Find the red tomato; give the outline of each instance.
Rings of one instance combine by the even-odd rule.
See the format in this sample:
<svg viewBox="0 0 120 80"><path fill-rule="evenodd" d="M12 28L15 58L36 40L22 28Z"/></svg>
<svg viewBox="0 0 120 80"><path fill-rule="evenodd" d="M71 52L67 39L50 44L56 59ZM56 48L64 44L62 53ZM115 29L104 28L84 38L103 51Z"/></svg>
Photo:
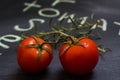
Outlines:
<svg viewBox="0 0 120 80"><path fill-rule="evenodd" d="M50 53L49 52L45 50L41 50L41 55L42 56L38 57L39 52L38 48L32 47L28 47L31 45L37 46L35 45L37 45L37 41L41 44L45 41L44 40L40 38L37 37L36 39L38 40L36 41L34 37L30 36L32 37L29 37L23 40L19 46L18 51L17 57L18 63L23 70L27 72L38 72L44 70L47 66L48 68L48 66L50 63L53 57L52 54L52 49L50 45L49 44L45 44L42 46L48 49L49 49Z"/></svg>
<svg viewBox="0 0 120 80"><path fill-rule="evenodd" d="M98 61L99 56L99 52L97 46L94 42L94 41L88 38L83 38L79 40L79 43L83 45L82 46L75 44L74 44L64 51L67 46L68 48L69 44L67 43L65 43L61 46L59 54L60 61L64 69L69 72L76 75L83 75L91 72L95 67Z"/></svg>

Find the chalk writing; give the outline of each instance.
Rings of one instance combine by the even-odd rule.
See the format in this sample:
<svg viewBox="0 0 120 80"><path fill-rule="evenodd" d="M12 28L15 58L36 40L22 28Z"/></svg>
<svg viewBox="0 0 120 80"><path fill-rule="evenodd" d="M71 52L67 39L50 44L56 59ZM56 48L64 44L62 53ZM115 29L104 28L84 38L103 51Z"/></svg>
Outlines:
<svg viewBox="0 0 120 80"><path fill-rule="evenodd" d="M119 26L120 26L120 22L114 21L113 23ZM120 37L120 28L118 34Z"/></svg>
<svg viewBox="0 0 120 80"><path fill-rule="evenodd" d="M2 54L3 53L0 53L0 57Z"/></svg>
<svg viewBox="0 0 120 80"><path fill-rule="evenodd" d="M33 29L35 25L34 22L39 22L41 24L45 22L43 19L38 19L36 18L34 19L35 18L29 20L29 25L31 25L27 28L22 28L18 25L15 25L14 28L16 31L28 31L32 29L32 27Z"/></svg>
<svg viewBox="0 0 120 80"><path fill-rule="evenodd" d="M60 13L58 9L50 8L44 8L40 10L39 9L38 14L44 17L48 17L48 18L52 17L56 17L59 16ZM47 14L44 12L54 12L54 14Z"/></svg>
<svg viewBox="0 0 120 80"><path fill-rule="evenodd" d="M52 8L47 7L49 8L42 8L42 5L38 4L37 5L37 0L34 0L34 1L30 3L29 1L29 3L27 2L24 3L25 8L21 11L24 12L25 12L31 9L32 8L39 8L38 15L44 17L51 18L56 17L60 15L60 11L58 9ZM10 46L3 42L11 42L9 43L17 42L21 40L21 37L17 35L13 34L6 34L8 35L1 36L0 39L0 47L4 48L5 49L9 49L10 47ZM14 26L14 30L17 31L23 32L24 31L28 31L35 27L35 22L39 22L41 24L45 23L45 20L43 19L37 18L33 18L29 20L28 19L29 27L24 27L26 26L21 27L20 25L16 25ZM72 3L72 4L76 3L76 0L54 0L52 4L50 5L53 7L60 3ZM67 17L67 12L64 12L66 13L62 15L58 20L59 21L61 21L66 15ZM75 15L76 14L71 14L72 19ZM47 12L51 12L53 14L48 14ZM3 54L1 53L0 53L1 56ZM70 20L67 21L70 22Z"/></svg>
<svg viewBox="0 0 120 80"><path fill-rule="evenodd" d="M100 19L102 23L102 25L98 25L98 27L102 29L103 31L107 31L107 20L106 20L102 18Z"/></svg>
<svg viewBox="0 0 120 80"><path fill-rule="evenodd" d="M68 17L68 15L73 19L75 15L76 14L68 14L68 12L65 12L59 19L58 17L58 21L62 21L63 19L67 19ZM71 23L71 20L69 18L67 22L70 23Z"/></svg>
<svg viewBox="0 0 120 80"><path fill-rule="evenodd" d="M88 18L86 15L85 17L81 17L80 20L82 20L79 26L83 25L87 20Z"/></svg>
<svg viewBox="0 0 120 80"><path fill-rule="evenodd" d="M57 17L58 22L64 20L62 19L66 19L67 21L67 23L71 23L71 20L69 19L68 18L69 15L72 19L77 15L74 13L69 14L67 11L62 13L61 12L61 11L55 8L54 7L61 3L66 3L75 4L76 2L76 0L55 0L49 5L52 7L44 7L40 4L37 3L37 0L34 0L34 1L30 3L31 2L24 2L24 6L25 6L23 10L21 11L24 12L25 12L31 9L31 8L35 8L39 9L37 14L41 17L41 16L45 18L55 18ZM29 27L28 25L28 27L26 26L21 26L17 24L18 25L14 25L14 27L13 27L15 31L23 32L28 31L34 28L35 26L35 22L37 22L41 24L45 23L45 19L37 18L32 18L28 20ZM6 34L8 35L1 36L0 39L0 47L2 47L4 49L9 49L10 47L10 46L3 42L11 42L9 43L17 42L21 40L21 37L17 35L13 34ZM100 19L101 23L101 24L98 25L98 28L102 29L102 31L107 31L107 29L108 23L106 19L102 18ZM88 17L89 16L85 16L83 17L78 18L81 20L81 21L79 26L83 24L87 21ZM113 23L116 25L120 26L120 22L114 21ZM92 29L95 29L97 26L97 24L96 24L92 26ZM120 37L120 28L118 34ZM1 56L3 54L1 53L0 53Z"/></svg>
<svg viewBox="0 0 120 80"><path fill-rule="evenodd" d="M11 42L11 43L16 42L21 40L21 37L18 36L13 34L7 34L9 35L5 35L1 37L0 38L0 46L4 48L5 49L11 48L9 46L3 43L2 42L2 41Z"/></svg>
<svg viewBox="0 0 120 80"><path fill-rule="evenodd" d="M25 7L23 10L23 12L25 12L31 8L33 8L31 7L40 8L42 6L37 4L36 5L37 1L32 1L34 2L30 3L25 2L24 5L28 7Z"/></svg>
<svg viewBox="0 0 120 80"><path fill-rule="evenodd" d="M51 6L53 7L57 5L59 3L76 3L76 0L55 0L52 4Z"/></svg>

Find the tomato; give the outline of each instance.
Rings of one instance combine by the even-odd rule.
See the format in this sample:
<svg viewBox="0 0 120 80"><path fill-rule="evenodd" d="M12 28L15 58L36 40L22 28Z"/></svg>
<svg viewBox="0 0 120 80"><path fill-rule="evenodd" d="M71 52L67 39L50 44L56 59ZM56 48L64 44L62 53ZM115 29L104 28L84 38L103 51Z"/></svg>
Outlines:
<svg viewBox="0 0 120 80"><path fill-rule="evenodd" d="M20 44L18 48L17 60L19 65L21 68L23 70L27 72L39 72L43 70L48 67L48 66L52 60L53 57L52 52L52 46L51 48L50 44L45 44L40 46L40 44L44 43L44 40L38 37L34 38L36 37L31 36L26 38L20 43ZM40 48L42 48L42 47L47 48L45 49L47 50L43 49L41 51L40 53ZM39 46L38 44L39 42ZM48 50L50 51L47 51Z"/></svg>
<svg viewBox="0 0 120 80"><path fill-rule="evenodd" d="M66 43L62 44L62 46L60 48L59 55L60 61L62 65L65 70L72 74L78 75L82 75L90 73L95 67L98 61L99 57L99 53L96 43L92 40L86 37L84 38L80 38L82 39L78 40L79 44L80 44L82 45L74 44L70 46L70 44Z"/></svg>

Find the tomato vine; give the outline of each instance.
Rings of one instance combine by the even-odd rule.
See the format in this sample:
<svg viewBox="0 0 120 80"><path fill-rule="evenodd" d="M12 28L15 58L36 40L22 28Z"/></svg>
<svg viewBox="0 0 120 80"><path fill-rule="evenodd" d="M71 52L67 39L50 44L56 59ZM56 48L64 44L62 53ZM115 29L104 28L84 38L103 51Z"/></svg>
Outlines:
<svg viewBox="0 0 120 80"><path fill-rule="evenodd" d="M98 54L104 53L108 51L112 51L110 49L105 47L102 45L97 45L91 38L91 37L95 37L98 39L102 38L101 37L99 33L95 33L95 31L94 27L98 27L101 21L99 20L94 20L92 15L91 21L92 19L92 22L91 23L87 21L83 24L83 22L81 25L80 20L82 20L78 18L74 18L74 19L70 17L69 18L72 24L68 27L64 27L62 24L63 20L58 24L60 25L54 25L52 22L52 18L49 23L51 30L49 31L39 31L37 28L35 32L35 33L36 34L29 37L27 37L24 35L22 35L23 39L23 42L22 42L18 52L19 53L18 57L18 61L20 65L24 70L32 72L37 72L37 70L40 71L47 67L50 62L51 62L53 53L52 54L52 50L50 44L55 46L60 43L63 42L62 46L60 48L59 53L59 57L60 61L64 68L66 70L71 73L75 74L80 75L86 74L92 71L92 70L96 65L98 61ZM29 61L29 60L24 59L25 60L21 60L24 58L21 56L23 56L29 59L32 57L34 59L30 61L33 62L32 64L29 64ZM37 56L37 60L39 63L34 65L34 62L36 60L35 56ZM31 68L27 69L26 66L32 66ZM44 67L41 66L41 64L44 64ZM28 64L28 65L24 66L23 64ZM26 47L21 47L21 46L25 46ZM32 53L34 53L34 57L33 55ZM31 52L29 51L30 49L31 51ZM84 69L79 69L82 68ZM27 55L26 53L27 51ZM72 67L71 65L72 63ZM33 51L34 50L36 51ZM41 60L42 59L44 60ZM45 64L46 63L48 64ZM34 69L35 68L37 69Z"/></svg>
<svg viewBox="0 0 120 80"><path fill-rule="evenodd" d="M82 20L78 18L74 18L68 17L72 23L72 25L68 27L64 27L62 24L64 20L64 19L61 21L59 25L53 25L52 20L53 19L50 19L49 24L51 28L51 30L49 31L37 31L37 32L36 36L41 37L45 39L45 43L53 44L57 45L60 41L61 43L61 40L67 41L70 40L73 42L71 43L75 43L79 41L80 40L76 41L76 39L80 39L84 37L88 37L90 38L92 36L97 37L97 39L101 39L101 36L99 32L95 33L92 33L97 29L94 29L94 27L98 27L98 25L99 25L101 21L99 19L95 20L93 18L93 14L91 17L92 23L87 22L87 21L83 24L80 23L80 20ZM104 53L108 51L110 51L112 50L103 46L105 45L99 45L98 43L98 49L100 53ZM52 37L52 42L50 38ZM75 33L77 34L74 34Z"/></svg>

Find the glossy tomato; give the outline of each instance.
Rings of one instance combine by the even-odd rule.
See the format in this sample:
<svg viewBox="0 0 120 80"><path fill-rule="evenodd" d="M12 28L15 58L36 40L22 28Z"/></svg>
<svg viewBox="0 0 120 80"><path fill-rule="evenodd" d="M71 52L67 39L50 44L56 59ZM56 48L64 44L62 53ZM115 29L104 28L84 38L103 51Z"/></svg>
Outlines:
<svg viewBox="0 0 120 80"><path fill-rule="evenodd" d="M36 37L38 38L36 38L32 36L30 37L29 37L23 40L20 44L18 50L17 59L18 63L23 70L27 72L38 72L44 70L50 63L53 57L52 54L52 49L50 45L49 44L45 44L41 46L39 45L41 44L45 41L44 40L40 38ZM46 49L41 49L41 50L39 49L43 47L47 49L45 50ZM48 50L50 51L47 51Z"/></svg>
<svg viewBox="0 0 120 80"><path fill-rule="evenodd" d="M74 44L70 46L68 43L65 43L61 46L59 54L60 61L64 69L69 72L76 75L83 75L91 72L95 67L98 61L99 55L99 53L96 43L92 40L88 38L82 38L78 41L80 42L78 43L82 45Z"/></svg>

